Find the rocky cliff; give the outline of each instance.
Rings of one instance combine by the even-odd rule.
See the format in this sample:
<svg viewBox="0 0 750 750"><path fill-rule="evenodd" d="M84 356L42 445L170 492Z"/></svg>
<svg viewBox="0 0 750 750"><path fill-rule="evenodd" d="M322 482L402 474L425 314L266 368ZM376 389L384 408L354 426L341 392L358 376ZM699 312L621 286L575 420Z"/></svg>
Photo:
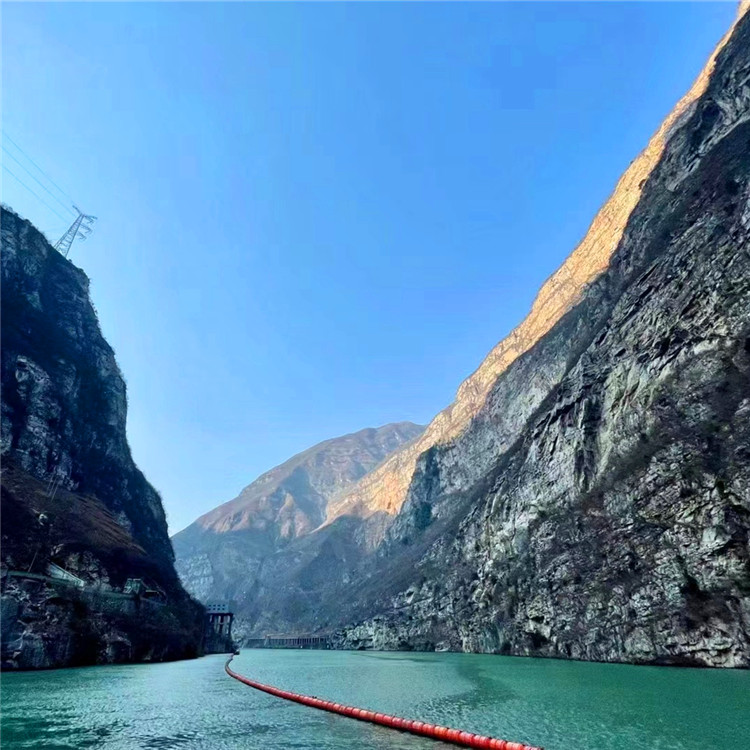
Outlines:
<svg viewBox="0 0 750 750"><path fill-rule="evenodd" d="M0 216L2 228L2 544L3 585L2 655L5 668L41 667L100 662L178 658L199 653L202 630L202 609L188 597L177 579L161 498L133 463L126 436L126 388L109 344L103 339L89 295L86 275L52 248L40 232L5 207ZM68 583L50 580L50 563L69 576ZM138 579L128 594L123 591L129 579Z"/></svg>
<svg viewBox="0 0 750 750"><path fill-rule="evenodd" d="M721 42L696 81L623 176L579 245L541 290L529 315L460 388L455 401L417 438L329 502L322 527L295 540L265 562L253 610L256 628L325 632L338 629L337 645L353 648L452 649L613 661L750 667L749 471L750 338L750 25L742 5L736 23Z"/></svg>
<svg viewBox="0 0 750 750"><path fill-rule="evenodd" d="M340 631L338 645L352 647L452 649L597 660L740 667L750 667L750 90L750 20L741 8L739 17L692 88L623 177L581 245L541 291L530 316L460 389L457 403L435 421L413 447L396 455L341 501L364 516L377 508L397 512L349 588L351 625Z"/></svg>
<svg viewBox="0 0 750 750"><path fill-rule="evenodd" d="M229 600L234 602L239 616L235 630L240 635L262 622L276 628L281 627L277 621L270 620L256 601L264 593L266 577L271 570L288 570L306 545L302 540L324 522L330 502L364 476L397 449L409 443L421 433L423 427L405 422L362 431L323 442L299 454L264 474L243 490L238 497L207 513L173 538L179 573L187 589L202 600Z"/></svg>
<svg viewBox="0 0 750 750"><path fill-rule="evenodd" d="M343 515L367 516L384 512L394 516L405 500L418 457L430 448L458 437L482 408L497 378L519 357L534 346L581 298L588 285L606 269L625 232L629 218L641 199L646 180L662 157L669 137L692 112L698 100L705 92L714 69L716 57L731 34L730 29L690 89L675 106L644 149L630 165L616 185L613 192L594 218L586 235L559 269L552 274L539 291L528 316L504 339L496 345L473 374L460 385L454 402L436 416L418 439L406 449L396 453L377 470L329 505L328 519L333 520ZM477 455L475 464L478 472L486 470L482 455ZM372 536L371 542L376 543L381 539Z"/></svg>

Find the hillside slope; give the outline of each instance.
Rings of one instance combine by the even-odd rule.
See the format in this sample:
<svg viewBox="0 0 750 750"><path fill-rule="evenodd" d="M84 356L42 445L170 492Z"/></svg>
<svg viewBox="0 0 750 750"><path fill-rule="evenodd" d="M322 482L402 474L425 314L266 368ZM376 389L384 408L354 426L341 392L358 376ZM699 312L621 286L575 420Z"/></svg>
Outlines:
<svg viewBox="0 0 750 750"><path fill-rule="evenodd" d="M244 489L239 496L207 513L173 538L177 559L177 568L186 587L202 600L234 600L240 614L252 613L252 603L257 593L258 579L267 561L321 525L325 518L329 502L374 468L395 450L417 437L424 427L405 422L361 431L323 442L310 448L264 474ZM240 619L237 632L242 632L243 624Z"/></svg>

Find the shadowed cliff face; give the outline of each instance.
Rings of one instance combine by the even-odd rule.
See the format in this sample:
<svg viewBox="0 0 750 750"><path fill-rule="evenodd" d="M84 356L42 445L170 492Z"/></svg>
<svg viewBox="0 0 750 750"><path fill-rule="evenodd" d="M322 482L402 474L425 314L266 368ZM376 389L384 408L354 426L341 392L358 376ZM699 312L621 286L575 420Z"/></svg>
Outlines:
<svg viewBox="0 0 750 750"><path fill-rule="evenodd" d="M88 297L88 277L53 249L32 225L4 209L2 213L2 386L2 457L13 459L20 468L39 479L57 478L65 489L98 495L151 556L165 563L165 576L175 578L171 566L173 555L160 498L133 463L126 437L126 388L111 348L102 337L95 312Z"/></svg>
<svg viewBox="0 0 750 750"><path fill-rule="evenodd" d="M173 554L160 497L133 463L126 437L126 389L111 348L103 338L88 293L88 280L84 273L59 254L31 224L4 208L0 217L2 225L2 567L44 574L48 563L53 561L88 582L121 589L128 577L140 577L164 594L169 606L162 611L164 636L157 647L136 646L135 629L148 630L146 619L117 615L118 621L101 617L96 631L82 647L80 635L98 616L86 602L72 602L44 586L15 583L4 591L3 655L7 666L55 666L102 661L171 658L198 653L200 645L201 611L182 589L173 566ZM108 651L106 641L121 643Z"/></svg>
<svg viewBox="0 0 750 750"><path fill-rule="evenodd" d="M750 19L742 16L701 77L697 99L660 131L661 149L646 174L605 270L580 290L578 301L534 345L504 369L466 430L420 454L401 511L386 529L370 571L362 570L350 589L353 608L344 616L361 623L343 629L339 645L348 647L445 648L598 660L750 667L750 273Z"/></svg>
<svg viewBox="0 0 750 750"><path fill-rule="evenodd" d="M270 558L279 556L282 551L317 528L325 520L328 503L375 467L392 452L417 437L424 428L410 423L399 423L365 430L321 443L299 454L263 475L243 490L238 497L206 514L173 538L177 559L177 568L186 587L202 600L217 599L234 599L239 613L246 612L257 595L260 577ZM237 632L242 632L243 623L240 619Z"/></svg>

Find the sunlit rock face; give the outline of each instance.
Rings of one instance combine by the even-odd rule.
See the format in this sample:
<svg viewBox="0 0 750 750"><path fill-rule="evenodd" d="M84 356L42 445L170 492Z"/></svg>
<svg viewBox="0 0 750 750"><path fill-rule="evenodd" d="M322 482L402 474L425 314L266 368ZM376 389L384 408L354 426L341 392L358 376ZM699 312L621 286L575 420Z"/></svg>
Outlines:
<svg viewBox="0 0 750 750"><path fill-rule="evenodd" d="M743 10L693 87L623 177L581 245L541 291L531 315L461 388L456 404L429 426L420 440L391 459L342 500L366 515L376 508L398 514L382 527L382 539L351 587L350 624L339 632L339 646L359 648L439 648L597 660L750 667L750 232L750 22Z"/></svg>
<svg viewBox="0 0 750 750"><path fill-rule="evenodd" d="M727 34L690 89L674 108L651 139L642 153L631 163L594 219L584 238L563 264L540 289L529 314L511 334L497 344L473 374L462 383L452 404L438 414L415 443L395 454L377 470L329 505L327 518L332 521L340 515L351 514L366 517L375 513L396 514L405 500L418 457L433 446L447 443L460 435L483 407L496 380L517 358L530 349L561 320L566 313L581 300L589 284L607 268L622 239L633 211L639 203L647 180L661 159L671 134L692 114L698 100L705 92L714 69L716 56L727 38ZM529 411L537 406L548 389L531 384L522 404L515 402L515 407L521 407L518 423L522 424ZM471 465L476 476L486 471L490 457L483 453L476 456ZM507 440L514 440L518 429L513 429L506 436Z"/></svg>
<svg viewBox="0 0 750 750"><path fill-rule="evenodd" d="M424 427L405 422L361 431L323 442L299 454L263 475L243 490L238 497L206 514L173 538L179 574L188 590L204 601L215 599L234 601L238 611L237 632L241 634L247 627L247 614L255 611L253 604L265 586L263 575L285 558L284 550L298 548L293 544L303 539L324 522L329 503L379 464L395 450L415 439ZM294 566L295 552L290 564Z"/></svg>
<svg viewBox="0 0 750 750"><path fill-rule="evenodd" d="M3 662L5 667L39 667L115 661L153 660L193 655L200 651L202 613L181 587L173 566L173 554L160 497L134 464L126 438L126 388L112 350L102 336L88 292L89 281L85 274L50 246L39 230L4 207L0 216L2 227L2 558L3 568L43 574L52 561L92 586L121 589L129 577L140 577L163 596L158 637L148 638L150 617L127 611L101 612L101 597L60 595L54 587L18 579L8 582L3 595Z"/></svg>
<svg viewBox="0 0 750 750"><path fill-rule="evenodd" d="M279 474L269 473L234 501L200 520L176 538L180 571L189 587L201 596L238 599L238 634L333 632L340 647L469 650L612 661L732 666L749 666L748 451L750 296L750 213L748 105L750 33L743 9L692 87L622 177L577 249L541 289L529 316L460 387L455 402L389 457L321 491L294 460Z"/></svg>

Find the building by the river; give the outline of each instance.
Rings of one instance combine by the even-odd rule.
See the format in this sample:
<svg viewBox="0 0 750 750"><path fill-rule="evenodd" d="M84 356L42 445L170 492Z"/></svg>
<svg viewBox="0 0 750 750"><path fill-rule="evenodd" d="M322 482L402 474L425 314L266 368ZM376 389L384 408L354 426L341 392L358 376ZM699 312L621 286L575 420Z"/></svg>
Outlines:
<svg viewBox="0 0 750 750"><path fill-rule="evenodd" d="M206 617L204 635L204 653L225 653L234 651L235 645L232 639L232 626L234 616L230 602L211 602L206 605Z"/></svg>

